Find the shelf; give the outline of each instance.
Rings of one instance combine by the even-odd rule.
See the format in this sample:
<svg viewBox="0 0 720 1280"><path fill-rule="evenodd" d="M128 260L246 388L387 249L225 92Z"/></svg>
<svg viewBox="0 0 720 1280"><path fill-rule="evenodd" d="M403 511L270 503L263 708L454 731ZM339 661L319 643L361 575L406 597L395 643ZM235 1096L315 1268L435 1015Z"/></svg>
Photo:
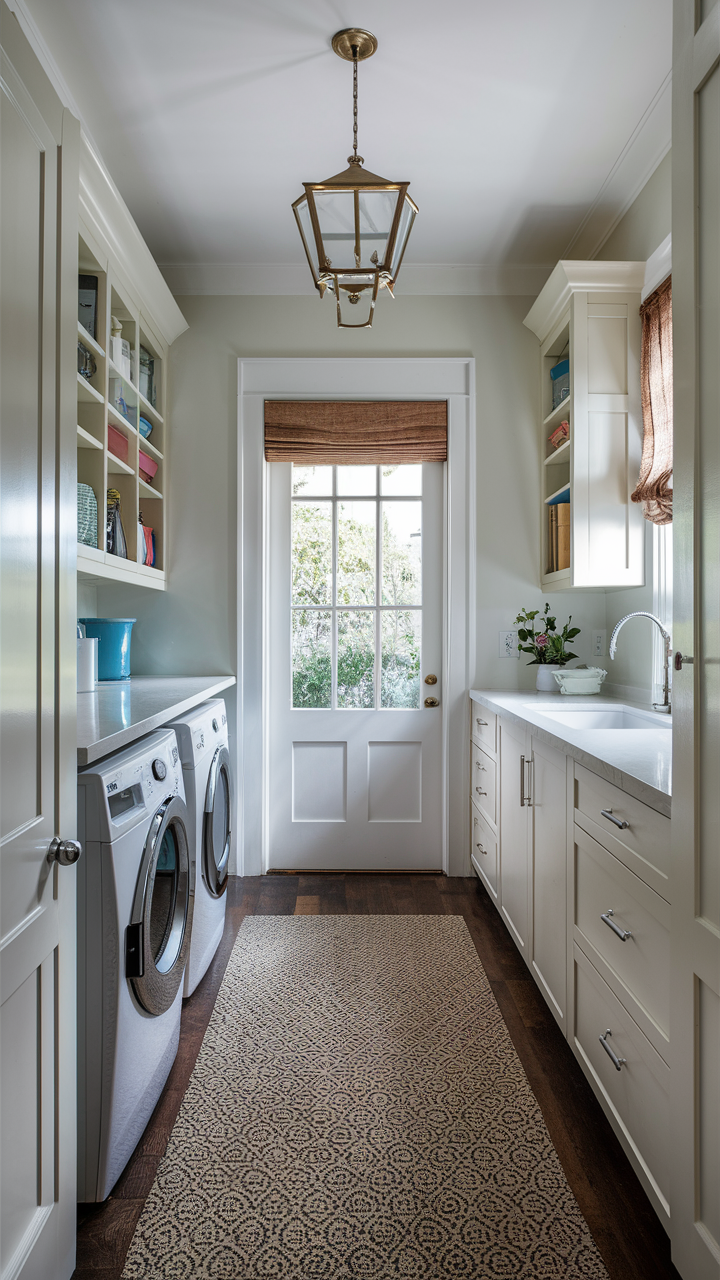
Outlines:
<svg viewBox="0 0 720 1280"><path fill-rule="evenodd" d="M104 563L105 554L104 550L78 542L77 547L77 551L78 563L82 558L90 561L95 565Z"/></svg>
<svg viewBox="0 0 720 1280"><path fill-rule="evenodd" d="M78 391L78 400L91 403L96 403L105 404L104 396L94 388L79 372L77 375Z"/></svg>
<svg viewBox="0 0 720 1280"><path fill-rule="evenodd" d="M119 378L129 386L136 395L140 396L138 389L131 379L123 373L110 357L108 357L108 365L111 374Z"/></svg>
<svg viewBox="0 0 720 1280"><path fill-rule="evenodd" d="M568 482L552 494L547 497L544 501L546 505L557 505L559 500L563 494L570 492L570 482Z"/></svg>
<svg viewBox="0 0 720 1280"><path fill-rule="evenodd" d="M554 465L558 458L562 461L568 461L569 459L563 456L569 452L571 442L568 438L565 442L544 459L544 466Z"/></svg>
<svg viewBox="0 0 720 1280"><path fill-rule="evenodd" d="M107 414L111 421L124 428L132 435L138 435L137 431L134 425L127 419L112 405L107 403Z"/></svg>
<svg viewBox="0 0 720 1280"><path fill-rule="evenodd" d="M141 496L143 496L161 500L163 499L163 494L155 489L140 477L139 478L139 487Z"/></svg>
<svg viewBox="0 0 720 1280"><path fill-rule="evenodd" d="M134 468L129 465L108 450L108 462L107 466L108 474L125 474L135 476Z"/></svg>
<svg viewBox="0 0 720 1280"><path fill-rule="evenodd" d="M85 328L78 319L78 340L83 342L94 354L104 359L106 354L100 345Z"/></svg>
<svg viewBox="0 0 720 1280"><path fill-rule="evenodd" d="M552 423L554 419L558 418L562 420L563 413L570 409L571 396L567 396L561 401L559 405L548 414L543 420L543 427Z"/></svg>
<svg viewBox="0 0 720 1280"><path fill-rule="evenodd" d="M570 568L560 570L543 574L542 583L543 587L558 586L563 583L570 583L571 575Z"/></svg>
<svg viewBox="0 0 720 1280"><path fill-rule="evenodd" d="M102 450L103 446L102 442L98 440L78 424L77 427L77 448Z"/></svg>
<svg viewBox="0 0 720 1280"><path fill-rule="evenodd" d="M157 460L162 461L164 456L162 452L153 445L151 441L146 438L141 436L140 447L145 451L154 456Z"/></svg>
<svg viewBox="0 0 720 1280"><path fill-rule="evenodd" d="M139 564L132 560L116 556L81 544L77 544L77 571L82 578L92 583L103 579L148 587L158 590L165 590L165 574L163 570Z"/></svg>
<svg viewBox="0 0 720 1280"><path fill-rule="evenodd" d="M159 425L163 424L164 420L162 416L146 397L138 390L137 392L139 403L142 409L146 410L149 415L154 418Z"/></svg>

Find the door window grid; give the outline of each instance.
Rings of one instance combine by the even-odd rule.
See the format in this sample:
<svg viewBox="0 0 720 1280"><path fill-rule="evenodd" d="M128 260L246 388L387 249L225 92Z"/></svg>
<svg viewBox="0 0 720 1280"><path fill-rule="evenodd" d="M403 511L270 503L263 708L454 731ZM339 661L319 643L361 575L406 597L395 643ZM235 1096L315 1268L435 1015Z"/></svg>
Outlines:
<svg viewBox="0 0 720 1280"><path fill-rule="evenodd" d="M292 467L292 508L306 507L309 516L304 530L293 509L292 531L292 705L297 708L348 709L419 708L422 606L422 465L371 466ZM356 537L363 526L374 533L372 600L362 602L363 587L352 581L353 554L349 548L343 564L340 542ZM330 533L329 573L316 572ZM371 520L358 520L362 507L374 508ZM316 516L315 529L310 528L313 512ZM408 528L416 522L419 527L408 534ZM366 589L368 558L364 562ZM339 599L339 580L344 588Z"/></svg>

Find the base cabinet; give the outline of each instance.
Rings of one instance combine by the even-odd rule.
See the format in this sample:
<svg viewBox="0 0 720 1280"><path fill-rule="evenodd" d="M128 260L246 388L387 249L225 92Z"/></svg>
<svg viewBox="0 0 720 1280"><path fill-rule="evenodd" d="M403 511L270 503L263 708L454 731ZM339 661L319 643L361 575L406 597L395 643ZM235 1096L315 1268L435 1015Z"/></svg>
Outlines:
<svg viewBox="0 0 720 1280"><path fill-rule="evenodd" d="M669 1036L670 908L668 889L669 819L579 764L515 716L498 715L473 700L471 859L636 1171L663 1225L669 1230L670 1148L669 1144L670 1044Z"/></svg>

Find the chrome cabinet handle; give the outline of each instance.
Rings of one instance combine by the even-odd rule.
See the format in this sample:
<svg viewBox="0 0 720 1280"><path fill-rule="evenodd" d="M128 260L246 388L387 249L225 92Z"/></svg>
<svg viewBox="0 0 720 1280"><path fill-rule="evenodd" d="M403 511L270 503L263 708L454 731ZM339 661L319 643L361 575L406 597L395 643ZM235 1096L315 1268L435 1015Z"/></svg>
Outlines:
<svg viewBox="0 0 720 1280"><path fill-rule="evenodd" d="M47 861L51 864L55 862L61 867L74 865L78 860L82 851L82 845L76 840L64 840L56 836L52 840L47 853Z"/></svg>
<svg viewBox="0 0 720 1280"><path fill-rule="evenodd" d="M476 718L476 724L481 727L487 727L489 722L485 722L485 721L479 718Z"/></svg>
<svg viewBox="0 0 720 1280"><path fill-rule="evenodd" d="M622 830L628 829L630 825L626 820L622 820L615 816L611 809L603 809L601 812L601 816L611 821L617 827Z"/></svg>
<svg viewBox="0 0 720 1280"><path fill-rule="evenodd" d="M616 924L612 918L614 913L611 907L606 913L601 913L600 919L624 942L633 937L632 932L621 928Z"/></svg>
<svg viewBox="0 0 720 1280"><path fill-rule="evenodd" d="M520 806L524 808L526 801L524 790L525 766L525 756L521 754L520 759Z"/></svg>
<svg viewBox="0 0 720 1280"><path fill-rule="evenodd" d="M607 1042L606 1037L611 1036L611 1030L607 1029L604 1034L599 1035L599 1040L601 1044L613 1063L617 1071L620 1071L623 1065L626 1065L627 1060L616 1055L613 1050Z"/></svg>
<svg viewBox="0 0 720 1280"><path fill-rule="evenodd" d="M476 848L480 849L481 854L486 855L486 851L482 846L480 842L476 842Z"/></svg>
<svg viewBox="0 0 720 1280"><path fill-rule="evenodd" d="M486 796L488 795L487 791L482 790L479 786L476 786L475 789L478 794L482 796Z"/></svg>
<svg viewBox="0 0 720 1280"><path fill-rule="evenodd" d="M476 764L476 768L480 771L487 771L485 766L484 766L479 762L481 761L477 761Z"/></svg>

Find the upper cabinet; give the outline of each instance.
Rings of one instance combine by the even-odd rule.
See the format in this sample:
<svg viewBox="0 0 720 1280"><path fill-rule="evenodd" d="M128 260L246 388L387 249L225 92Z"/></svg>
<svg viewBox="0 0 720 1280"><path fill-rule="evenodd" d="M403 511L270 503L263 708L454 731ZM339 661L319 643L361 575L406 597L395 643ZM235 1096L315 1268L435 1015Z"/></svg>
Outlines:
<svg viewBox="0 0 720 1280"><path fill-rule="evenodd" d="M167 358L170 344L187 325L122 200L84 139L81 152L78 263L78 353L77 390L78 573L88 579L112 579L163 590L166 582L169 425L167 415ZM117 518L108 525L108 497L118 503L123 536L119 536Z"/></svg>
<svg viewBox="0 0 720 1280"><path fill-rule="evenodd" d="M644 533L642 509L630 499L638 479L642 447L640 388L640 298L645 262L588 262L568 260L558 263L524 322L540 341L541 548L540 581L545 591L580 587L596 589L642 585L644 581Z"/></svg>

